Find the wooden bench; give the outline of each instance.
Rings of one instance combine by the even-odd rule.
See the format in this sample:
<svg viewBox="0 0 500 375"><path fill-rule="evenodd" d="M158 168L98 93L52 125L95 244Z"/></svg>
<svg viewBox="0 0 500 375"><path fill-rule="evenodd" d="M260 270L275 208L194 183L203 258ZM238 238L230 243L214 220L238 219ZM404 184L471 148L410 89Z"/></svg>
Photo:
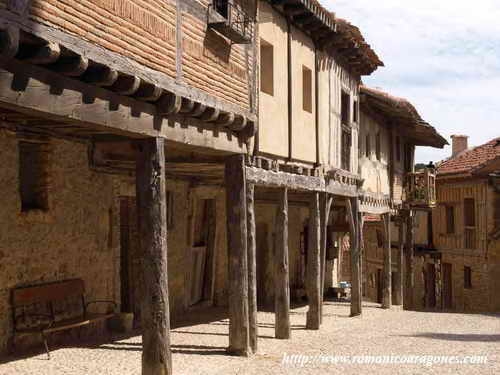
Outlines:
<svg viewBox="0 0 500 375"><path fill-rule="evenodd" d="M90 313L88 309L89 305L103 303L115 310L117 305L112 301L85 301L85 289L83 280L79 279L70 280L13 289L11 293L11 297L13 324L13 331L12 349L15 349L15 341L17 336L37 334L42 339L49 359L50 353L46 337L51 333L70 329L109 319L114 316L114 312L100 313ZM68 306L72 307L70 312Z"/></svg>

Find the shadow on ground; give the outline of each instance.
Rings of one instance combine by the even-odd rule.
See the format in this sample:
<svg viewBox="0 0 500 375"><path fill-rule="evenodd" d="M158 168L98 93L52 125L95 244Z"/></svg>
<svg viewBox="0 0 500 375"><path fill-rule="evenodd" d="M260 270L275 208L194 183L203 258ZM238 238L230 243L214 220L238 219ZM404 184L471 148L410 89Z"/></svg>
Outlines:
<svg viewBox="0 0 500 375"><path fill-rule="evenodd" d="M420 333L413 335L405 335L402 337L411 337L432 339L439 340L451 341L470 342L500 342L500 334L490 334L492 335L484 334L462 334L440 333Z"/></svg>

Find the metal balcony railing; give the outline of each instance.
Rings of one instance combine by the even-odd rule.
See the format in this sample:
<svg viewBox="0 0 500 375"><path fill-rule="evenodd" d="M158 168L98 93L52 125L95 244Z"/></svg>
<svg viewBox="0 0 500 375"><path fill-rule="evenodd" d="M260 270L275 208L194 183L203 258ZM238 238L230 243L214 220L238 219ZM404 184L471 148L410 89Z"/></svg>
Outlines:
<svg viewBox="0 0 500 375"><path fill-rule="evenodd" d="M215 30L229 39L235 44L252 44L254 28L254 20L240 7L227 0L213 0L212 4L209 5L208 27Z"/></svg>
<svg viewBox="0 0 500 375"><path fill-rule="evenodd" d="M422 171L407 174L406 197L406 202L413 208L420 208L424 209L428 208L432 208L436 206L436 176L434 170L426 168Z"/></svg>

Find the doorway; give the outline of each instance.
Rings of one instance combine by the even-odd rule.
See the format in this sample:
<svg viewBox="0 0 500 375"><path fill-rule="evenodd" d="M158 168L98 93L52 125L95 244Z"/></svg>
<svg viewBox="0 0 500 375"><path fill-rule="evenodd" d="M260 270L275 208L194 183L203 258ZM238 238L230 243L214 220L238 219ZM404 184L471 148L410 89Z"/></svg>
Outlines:
<svg viewBox="0 0 500 375"><path fill-rule="evenodd" d="M452 307L452 265L448 263L443 263L442 265L443 279L443 308L446 309L451 309Z"/></svg>
<svg viewBox="0 0 500 375"><path fill-rule="evenodd" d="M189 274L189 305L192 306L200 303L213 301L215 274L215 244L216 222L216 210L215 199L203 199L195 198L193 204L191 227L190 261Z"/></svg>

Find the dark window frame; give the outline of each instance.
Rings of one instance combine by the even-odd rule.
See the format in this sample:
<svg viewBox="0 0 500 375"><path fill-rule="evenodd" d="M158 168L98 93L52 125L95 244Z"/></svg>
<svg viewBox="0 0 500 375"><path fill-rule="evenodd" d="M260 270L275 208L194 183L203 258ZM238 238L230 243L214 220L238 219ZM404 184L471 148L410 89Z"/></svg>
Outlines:
<svg viewBox="0 0 500 375"><path fill-rule="evenodd" d="M260 39L260 78L261 80L260 91L265 93L271 96L274 96L274 46L270 43L263 39ZM269 70L266 74L264 74L264 69Z"/></svg>
<svg viewBox="0 0 500 375"><path fill-rule="evenodd" d="M473 288L472 281L472 271L471 267L467 266L464 266L464 288L467 289L471 289Z"/></svg>
<svg viewBox="0 0 500 375"><path fill-rule="evenodd" d="M449 234L455 234L456 230L455 209L455 207L451 205L446 205L448 206L445 206L446 229L446 233Z"/></svg>

